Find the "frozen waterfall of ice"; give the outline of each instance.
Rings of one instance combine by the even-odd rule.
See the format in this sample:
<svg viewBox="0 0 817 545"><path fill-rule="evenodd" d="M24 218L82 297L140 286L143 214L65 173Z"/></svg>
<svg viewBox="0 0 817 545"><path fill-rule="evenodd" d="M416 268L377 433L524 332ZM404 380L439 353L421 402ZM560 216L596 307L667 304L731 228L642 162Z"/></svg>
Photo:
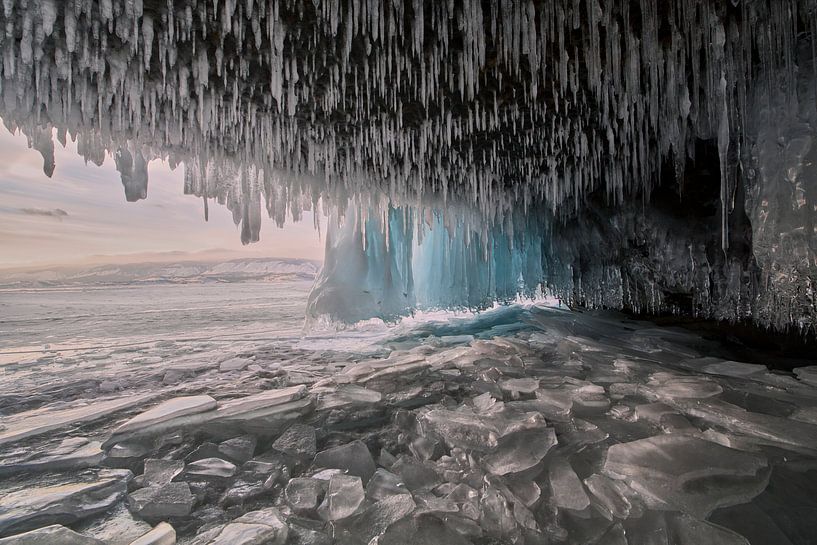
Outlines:
<svg viewBox="0 0 817 545"><path fill-rule="evenodd" d="M453 213L446 216L433 209L418 211L410 207L390 208L381 217L350 206L341 220L331 221L327 240L324 266L310 297L308 312L312 319L327 317L333 321L352 323L376 317L388 320L407 315L417 309L489 308L494 302L513 300L520 296L531 297L541 292L542 279L546 277L546 224L528 220L531 228L512 232L496 227L482 233L473 230L463 221L451 220Z"/></svg>

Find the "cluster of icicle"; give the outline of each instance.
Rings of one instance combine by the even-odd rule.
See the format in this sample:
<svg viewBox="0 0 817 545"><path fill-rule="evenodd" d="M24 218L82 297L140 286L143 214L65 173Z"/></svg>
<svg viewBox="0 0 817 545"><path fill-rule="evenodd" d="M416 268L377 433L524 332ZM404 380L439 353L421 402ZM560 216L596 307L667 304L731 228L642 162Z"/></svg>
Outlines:
<svg viewBox="0 0 817 545"><path fill-rule="evenodd" d="M81 153L94 162L123 148L145 160L164 156L187 165L190 193L236 203L264 193L276 219L288 205L300 208L318 197L377 191L396 203L463 199L491 222L509 210L542 202L561 214L577 209L588 192L603 187L612 201L621 200L629 190L649 187L662 160L674 160L680 172L696 138L717 138L724 171L723 206L730 207L732 173L727 172L729 151L739 155L748 94L755 84L755 67L783 67L793 82L795 67L792 55L799 30L814 21L814 0L719 1L521 0L318 0L4 0L0 21L2 116L9 127L21 127L47 156L52 127L81 141Z"/></svg>
<svg viewBox="0 0 817 545"><path fill-rule="evenodd" d="M679 178L699 139L717 140L720 158L723 247L728 245L727 221L739 178L753 158L745 127L754 107L756 89L783 83L797 100L797 40L817 28L817 0L312 0L3 0L0 12L0 116L11 130L21 129L44 157L46 174L54 172L52 136L75 139L85 159L98 163L113 154L130 200L146 196L148 162L159 157L186 166L186 192L229 205L247 243L258 238L263 205L278 224L321 202L342 212L351 200L373 200L359 209L384 211L384 205L468 209L483 245L518 211L547 209L557 218L576 213L592 191L603 191L611 204L648 193L662 164L673 163Z"/></svg>

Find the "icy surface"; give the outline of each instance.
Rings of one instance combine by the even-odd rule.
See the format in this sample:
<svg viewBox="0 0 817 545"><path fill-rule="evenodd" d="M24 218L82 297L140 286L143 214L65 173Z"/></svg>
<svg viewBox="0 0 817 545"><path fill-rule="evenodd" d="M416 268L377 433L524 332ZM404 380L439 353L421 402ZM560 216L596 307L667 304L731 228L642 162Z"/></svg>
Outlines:
<svg viewBox="0 0 817 545"><path fill-rule="evenodd" d="M0 539L0 545L46 545L54 543L59 543L62 545L105 545L105 542L94 538L77 533L61 525L51 525L10 537Z"/></svg>
<svg viewBox="0 0 817 545"><path fill-rule="evenodd" d="M811 367L803 364L790 374L736 360L721 346L682 329L662 328L603 311L577 313L542 305L518 304L478 313L424 314L390 326L372 323L332 335L278 336L268 332L221 338L206 325L188 340L160 338L144 343L150 332L141 314L124 315L133 328L132 338L119 338L111 349L89 338L73 343L80 351L34 346L38 354L7 354L0 400L6 424L104 401L149 396L140 405L107 412L92 421L67 421L42 434L22 436L5 444L0 459L0 490L0 517L17 517L13 526L0 526L0 540L31 525L68 524L74 532L113 545L127 545L161 523L171 526L179 544L298 543L354 545L371 542L416 544L549 543L810 544L814 535L817 450L817 393ZM251 359L254 363L227 376L218 369L227 357ZM241 317L218 316L222 328L243 331ZM107 470L123 477L92 493L86 488L104 480ZM92 314L69 325L92 334ZM226 286L236 308L245 308L236 286ZM144 423L125 434L118 430L128 422ZM6 352L23 351L6 338ZM297 295L304 310L306 288ZM75 469L77 459L91 469ZM170 369L180 373L166 381Z"/></svg>
<svg viewBox="0 0 817 545"><path fill-rule="evenodd" d="M130 543L130 545L174 545L176 542L176 533L172 526L164 522L157 525L154 529L135 540Z"/></svg>
<svg viewBox="0 0 817 545"><path fill-rule="evenodd" d="M56 523L73 523L96 514L106 511L122 499L126 491L128 482L132 476L131 472L126 470L104 470L96 472L89 471L68 479L64 479L52 485L28 488L6 488L0 501L0 535L7 535Z"/></svg>
<svg viewBox="0 0 817 545"><path fill-rule="evenodd" d="M613 477L623 480L640 493L648 504L661 508L670 506L704 520L715 508L727 506L733 503L744 503L760 493L767 486L766 460L756 455L726 448L718 444L681 434L671 434L615 445L608 450L603 471Z"/></svg>

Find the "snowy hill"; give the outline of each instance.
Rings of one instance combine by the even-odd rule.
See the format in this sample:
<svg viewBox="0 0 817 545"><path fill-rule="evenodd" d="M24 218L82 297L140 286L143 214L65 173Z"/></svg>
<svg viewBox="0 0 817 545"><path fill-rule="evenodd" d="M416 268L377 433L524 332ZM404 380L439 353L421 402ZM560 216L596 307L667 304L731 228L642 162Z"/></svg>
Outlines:
<svg viewBox="0 0 817 545"><path fill-rule="evenodd" d="M31 270L14 270L0 271L0 288L28 288L62 286L84 286L147 283L192 283L215 282L270 282L295 279L312 280L320 269L320 263L312 260L289 258L246 258L227 261L189 261L177 263L141 263L106 265L87 267L56 267Z"/></svg>

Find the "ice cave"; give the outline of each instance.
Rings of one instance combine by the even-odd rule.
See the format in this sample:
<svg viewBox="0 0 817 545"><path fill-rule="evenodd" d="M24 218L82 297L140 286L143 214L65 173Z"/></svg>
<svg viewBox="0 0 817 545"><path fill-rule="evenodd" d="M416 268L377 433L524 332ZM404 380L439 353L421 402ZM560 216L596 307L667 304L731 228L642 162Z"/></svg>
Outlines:
<svg viewBox="0 0 817 545"><path fill-rule="evenodd" d="M42 155L44 180L61 172L55 151L70 142L88 164L114 163L128 202L148 197L150 164L161 160L184 173L184 192L206 217L216 205L228 208L243 244L258 242L264 220L283 227L309 213L325 242L325 256L298 317L304 333L260 344L237 334L232 345L139 339L138 348L54 348L0 353L0 545L411 545L698 545L804 545L817 543L817 0L3 0L0 10L0 120ZM16 323L7 291L0 290L0 337ZM28 330L33 347L45 336Z"/></svg>

